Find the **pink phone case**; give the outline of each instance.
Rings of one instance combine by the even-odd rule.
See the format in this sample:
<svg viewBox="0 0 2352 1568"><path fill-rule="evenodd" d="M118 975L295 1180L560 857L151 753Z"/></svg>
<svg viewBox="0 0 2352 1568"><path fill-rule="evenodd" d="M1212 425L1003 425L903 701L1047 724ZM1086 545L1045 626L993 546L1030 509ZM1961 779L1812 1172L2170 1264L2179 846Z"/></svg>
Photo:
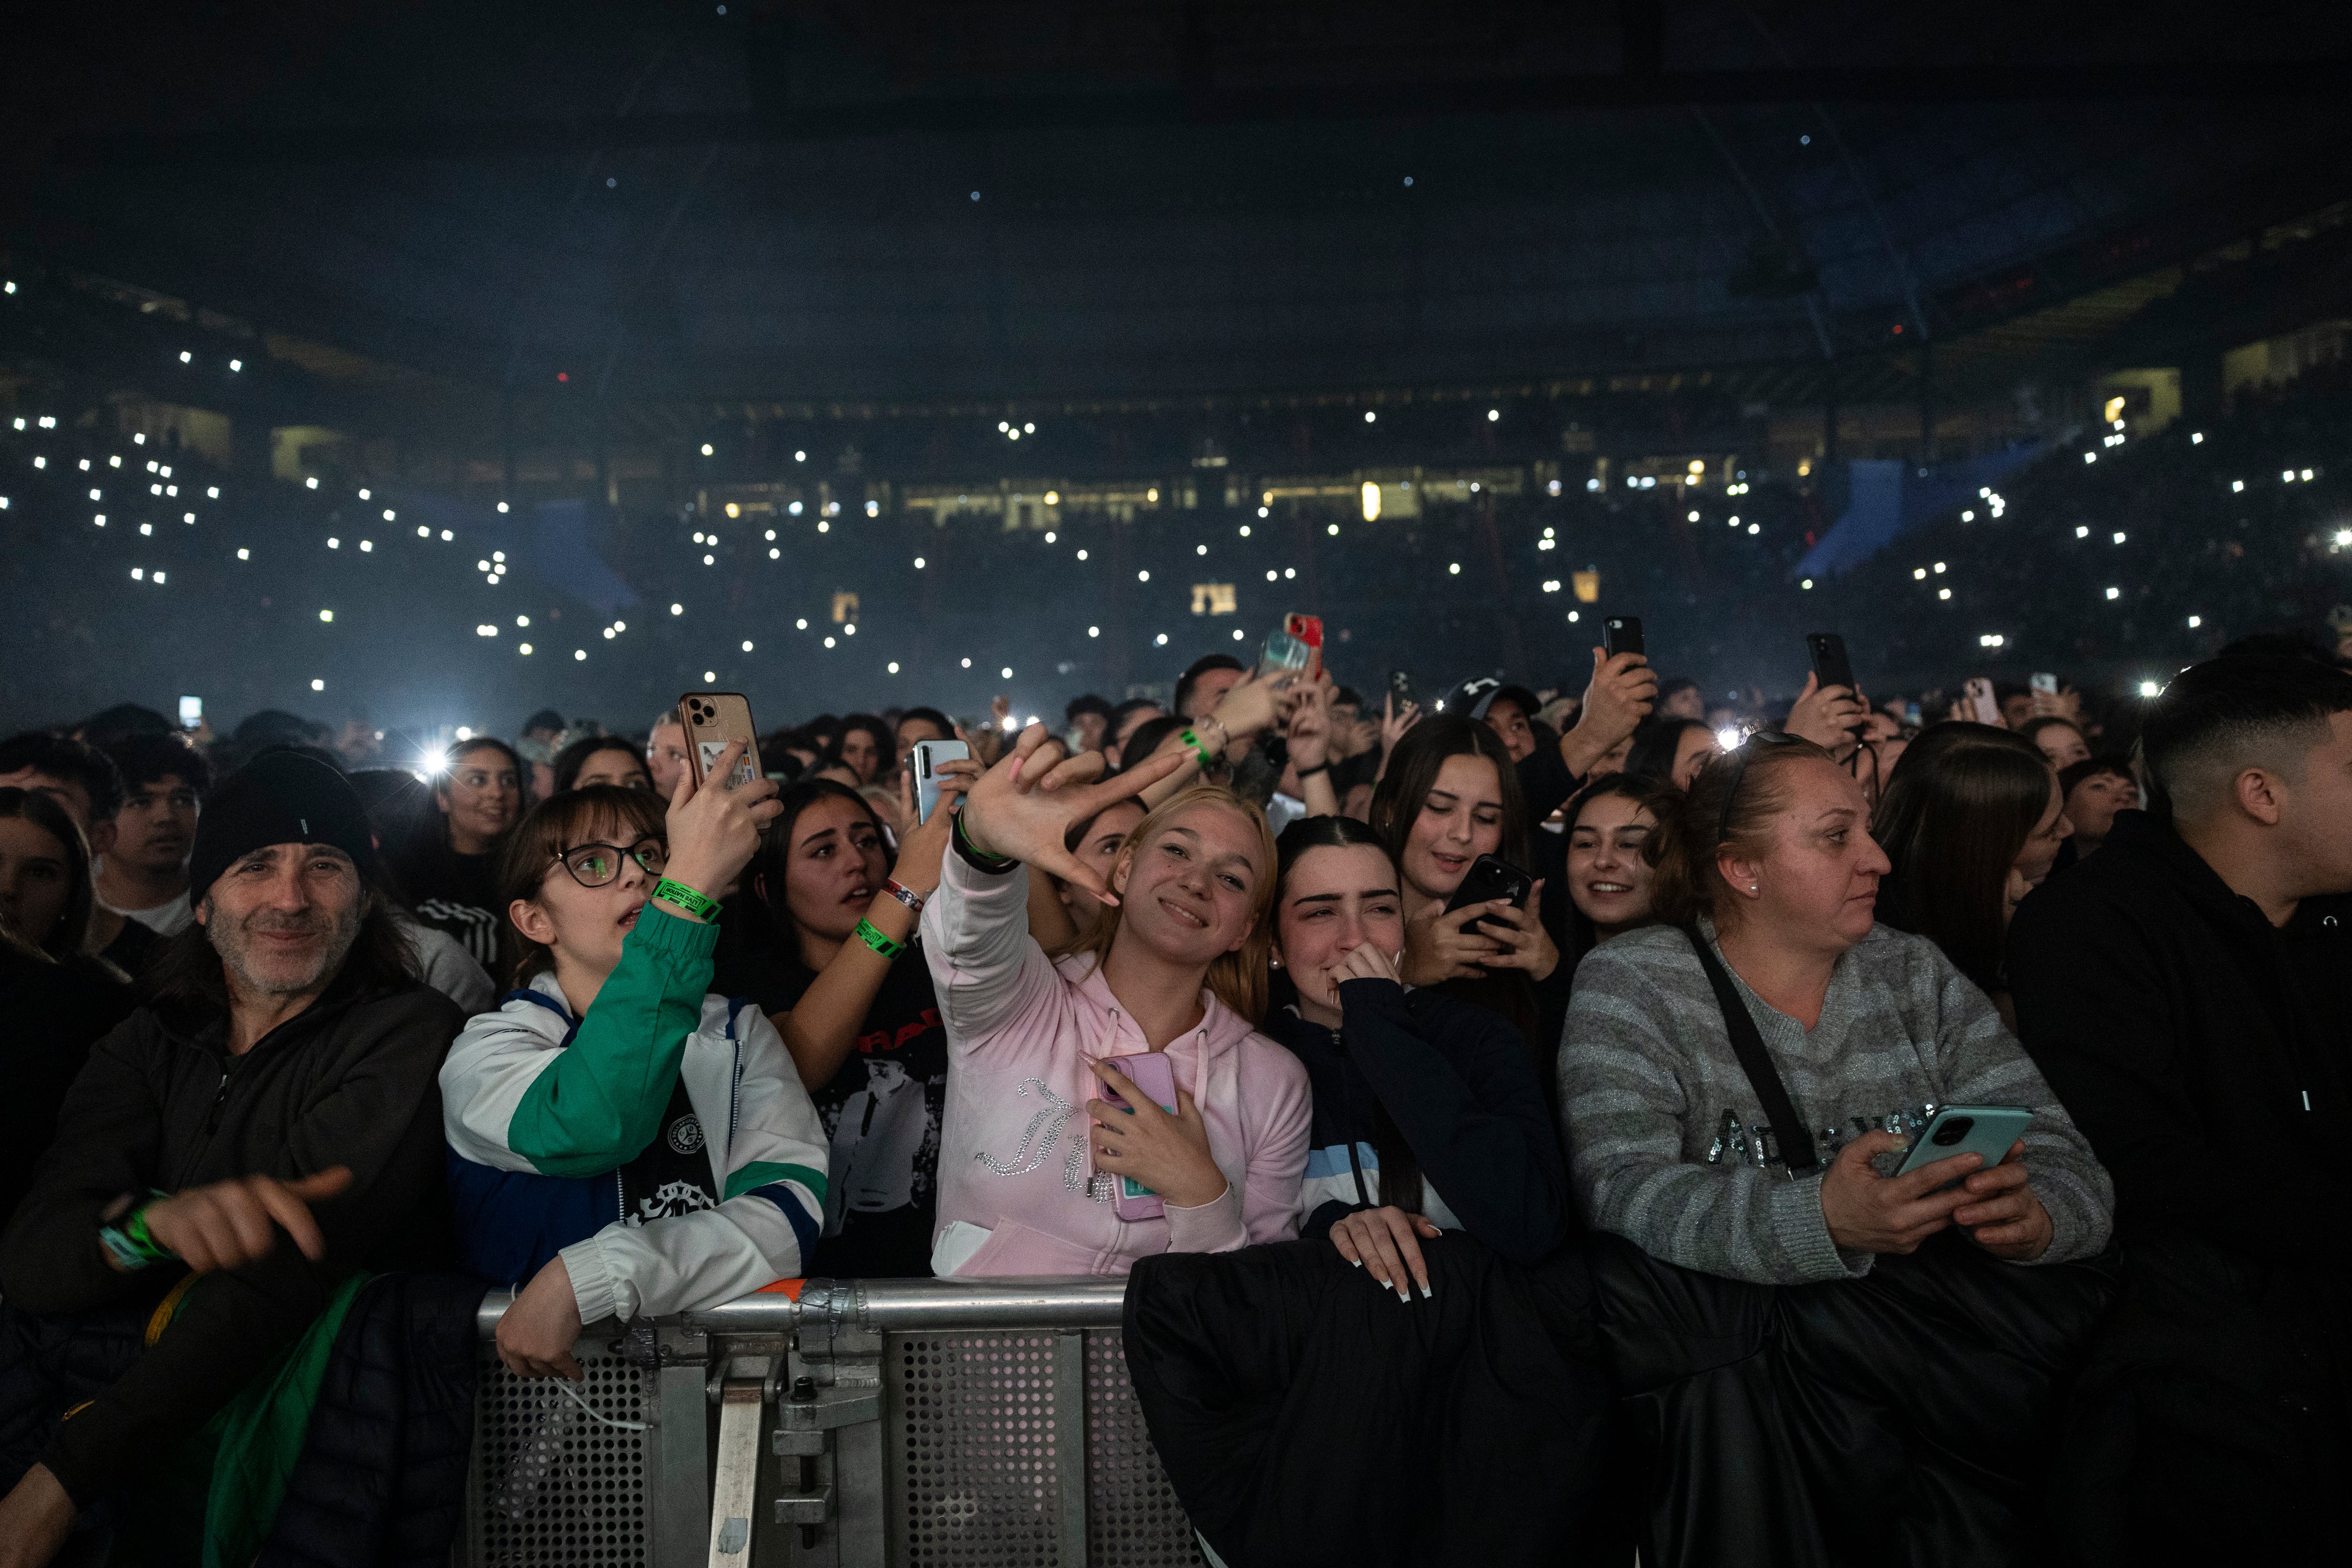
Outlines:
<svg viewBox="0 0 2352 1568"><path fill-rule="evenodd" d="M1153 1052L1108 1059L1106 1064L1126 1076L1137 1088L1171 1114L1176 1111L1177 1092L1171 1059L1164 1053ZM1165 1212L1161 1198L1131 1178L1118 1176L1118 1194L1114 1203L1114 1212L1122 1221L1161 1218ZM1102 1098L1113 1104L1121 1103L1118 1096L1106 1088Z"/></svg>

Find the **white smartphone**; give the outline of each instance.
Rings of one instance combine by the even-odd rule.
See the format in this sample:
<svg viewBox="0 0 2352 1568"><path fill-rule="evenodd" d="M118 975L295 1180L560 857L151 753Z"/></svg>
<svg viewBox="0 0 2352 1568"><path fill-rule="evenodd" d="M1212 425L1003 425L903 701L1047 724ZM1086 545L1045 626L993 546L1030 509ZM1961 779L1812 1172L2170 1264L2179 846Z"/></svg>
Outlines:
<svg viewBox="0 0 2352 1568"><path fill-rule="evenodd" d="M944 762L970 759L970 747L961 739L917 741L913 746L909 761L914 772L916 812L919 822L926 821L940 799L937 768Z"/></svg>
<svg viewBox="0 0 2352 1568"><path fill-rule="evenodd" d="M1939 1108L1924 1132L1915 1137L1906 1158L1895 1175L1903 1176L1934 1162L1966 1153L1978 1154L1985 1169L2001 1165L2035 1114L2030 1108L2012 1106L1948 1105Z"/></svg>
<svg viewBox="0 0 2352 1568"><path fill-rule="evenodd" d="M1971 677L1966 684L1965 690L1971 704L1974 716L1978 722L1998 727L2003 724L2000 707L1995 698L1992 682L1987 677Z"/></svg>

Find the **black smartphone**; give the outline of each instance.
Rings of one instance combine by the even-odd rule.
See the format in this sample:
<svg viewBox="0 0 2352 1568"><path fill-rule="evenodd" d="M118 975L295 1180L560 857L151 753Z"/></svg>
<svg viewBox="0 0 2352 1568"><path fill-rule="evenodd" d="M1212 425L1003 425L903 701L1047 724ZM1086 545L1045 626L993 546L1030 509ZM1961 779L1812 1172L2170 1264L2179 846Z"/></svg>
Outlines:
<svg viewBox="0 0 2352 1568"><path fill-rule="evenodd" d="M1516 867L1495 855L1486 853L1475 860L1445 907L1448 914L1476 904L1500 899L1507 902L1515 908L1524 908L1535 881L1531 873ZM1485 923L1485 918L1470 922L1467 928L1474 928Z"/></svg>
<svg viewBox="0 0 2352 1568"><path fill-rule="evenodd" d="M1858 689L1845 646L1841 634L1831 632L1808 633L1805 640L1810 652L1819 687L1843 686L1851 692Z"/></svg>
<svg viewBox="0 0 2352 1568"><path fill-rule="evenodd" d="M1612 657L1620 653L1645 654L1642 621L1637 617L1608 617L1602 622L1603 647L1605 655Z"/></svg>
<svg viewBox="0 0 2352 1568"><path fill-rule="evenodd" d="M1392 669L1389 674L1389 691L1394 701L1394 708L1400 712L1407 704L1415 702L1411 676L1402 669Z"/></svg>

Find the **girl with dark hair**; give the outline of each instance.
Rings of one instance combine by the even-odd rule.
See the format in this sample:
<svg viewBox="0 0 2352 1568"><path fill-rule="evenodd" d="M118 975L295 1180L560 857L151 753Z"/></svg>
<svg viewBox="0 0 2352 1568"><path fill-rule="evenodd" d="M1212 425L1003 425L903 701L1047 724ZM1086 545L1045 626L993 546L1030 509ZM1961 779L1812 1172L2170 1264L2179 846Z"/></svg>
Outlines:
<svg viewBox="0 0 2352 1568"><path fill-rule="evenodd" d="M2007 928L2018 903L2050 874L2063 841L2071 832L2057 777L2040 749L2021 735L1980 724L1948 721L1912 746L1892 775L1872 818L1872 832L1893 862L1878 900L1882 923L1930 938L1959 971L1992 998L2005 1022L2014 1026L2001 963Z"/></svg>
<svg viewBox="0 0 2352 1568"><path fill-rule="evenodd" d="M456 1232L468 1270L491 1281L525 1283L497 1329L500 1359L520 1376L581 1376L572 1353L586 1323L712 1307L805 1270L824 1215L827 1181L821 1128L782 1040L756 1007L710 991L719 906L711 893L736 882L775 809L772 782L756 779L730 789L682 786L667 811L651 793L600 785L560 794L538 808L509 839L502 865L509 917L522 950L515 990L498 1010L475 1016L453 1044L440 1076ZM743 747L731 741L710 772L727 779Z"/></svg>
<svg viewBox="0 0 2352 1568"><path fill-rule="evenodd" d="M1664 814L1673 809L1675 787L1662 780L1639 777L1628 772L1595 779L1563 807L1567 901L1571 914L1567 964L1571 967L1600 944L1624 932L1654 923L1651 903L1652 868L1644 852Z"/></svg>
<svg viewBox="0 0 2352 1568"><path fill-rule="evenodd" d="M751 867L750 885L773 923L774 939L745 947L726 984L753 998L778 1030L816 1107L830 1145L824 1221L811 1272L845 1277L928 1277L938 1197L938 1159L947 1092L948 1046L929 971L916 946L919 912L938 886L956 802L979 768L966 761L941 765L940 805L902 842L893 867L882 825L861 793L832 780L807 780L786 789ZM902 779L908 821L912 819L911 782Z"/></svg>
<svg viewBox="0 0 2352 1568"><path fill-rule="evenodd" d="M1294 983L1297 1001L1269 1015L1265 1030L1305 1062L1313 1091L1313 1127L1303 1194L1305 1239L1328 1236L1342 1255L1409 1301L1411 1281L1429 1287L1420 1243L1446 1230L1465 1230L1517 1262L1533 1263L1553 1249L1570 1228L1565 1170L1546 1094L1518 1034L1495 1014L1428 989L1405 990L1396 975L1405 931L1400 875L1376 834L1352 819L1323 815L1297 821L1279 839L1274 962Z"/></svg>
<svg viewBox="0 0 2352 1568"><path fill-rule="evenodd" d="M1496 901L1447 914L1444 907L1479 856L1492 854L1518 868L1529 866L1529 846L1516 773L1504 743L1487 726L1457 715L1443 714L1422 719L1400 738L1372 800L1370 826L1401 871L1406 915L1406 944L1400 975L1409 985L1443 987L1460 999L1486 1007L1519 1026L1548 1071L1558 1033L1546 1028L1535 988L1559 968L1559 953L1541 922L1542 883L1537 883L1523 910Z"/></svg>
<svg viewBox="0 0 2352 1568"><path fill-rule="evenodd" d="M919 706L903 710L897 723L892 754L895 760L904 763L917 742L949 740L956 737L955 723L945 714L935 708Z"/></svg>
<svg viewBox="0 0 2352 1568"><path fill-rule="evenodd" d="M1627 775L1666 782L1676 789L1686 789L1707 762L1721 752L1714 732L1701 720L1684 717L1662 717L1645 721L1636 732L1622 769Z"/></svg>
<svg viewBox="0 0 2352 1568"><path fill-rule="evenodd" d="M860 787L874 783L879 774L897 760L897 741L891 728L881 718L866 714L851 714L841 721L841 727L824 760L824 765L845 767L856 776L856 784Z"/></svg>
<svg viewBox="0 0 2352 1568"><path fill-rule="evenodd" d="M2068 840L2077 862L2103 846L2120 811L2139 810L2141 803L2137 781L2130 758L2111 752L2086 759L2062 769L2059 776L2064 797L2064 816L2074 830Z"/></svg>
<svg viewBox="0 0 2352 1568"><path fill-rule="evenodd" d="M47 793L9 787L0 789L0 927L55 962L73 964L83 956L96 904L89 850L75 821ZM96 968L115 978L111 967L99 962Z"/></svg>
<svg viewBox="0 0 2352 1568"><path fill-rule="evenodd" d="M422 924L450 934L485 968L498 973L504 917L498 865L508 837L525 809L524 767L518 754L501 740L479 737L459 743L450 754L446 770L432 784L433 812L422 814L406 843L393 848L394 871Z"/></svg>
<svg viewBox="0 0 2352 1568"><path fill-rule="evenodd" d="M625 737L591 735L568 744L552 760L552 794L588 785L603 783L653 792L653 781L639 748Z"/></svg>

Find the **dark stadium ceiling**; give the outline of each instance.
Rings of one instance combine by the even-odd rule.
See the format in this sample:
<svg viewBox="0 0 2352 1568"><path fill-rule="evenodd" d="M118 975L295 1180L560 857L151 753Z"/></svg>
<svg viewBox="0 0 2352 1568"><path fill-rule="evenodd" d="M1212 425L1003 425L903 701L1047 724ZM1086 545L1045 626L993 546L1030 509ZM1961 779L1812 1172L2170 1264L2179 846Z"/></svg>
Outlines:
<svg viewBox="0 0 2352 1568"><path fill-rule="evenodd" d="M0 158L0 246L37 263L102 274L282 330L478 386L536 388L561 371L624 403L765 398L919 401L1299 391L1844 361L1953 340L2209 250L2349 194L2343 95L2352 17L2332 6L2258 26L2226 7L1968 6L1103 0L1076 5L938 0L744 4L314 4L56 8L18 26L0 78L11 123Z"/></svg>

